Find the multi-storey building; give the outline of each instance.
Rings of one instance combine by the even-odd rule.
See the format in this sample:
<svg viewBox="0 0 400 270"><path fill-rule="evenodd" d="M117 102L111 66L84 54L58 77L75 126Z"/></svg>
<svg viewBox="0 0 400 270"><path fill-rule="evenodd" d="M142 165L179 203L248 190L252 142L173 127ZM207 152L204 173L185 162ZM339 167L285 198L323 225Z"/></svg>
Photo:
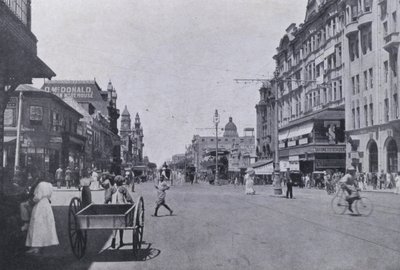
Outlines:
<svg viewBox="0 0 400 270"><path fill-rule="evenodd" d="M221 159L226 158L227 163L223 167L233 174L240 172L240 170L249 167L255 158L255 143L254 128L248 128L244 129L244 135L239 137L236 126L233 121L231 116L228 123L225 126L223 136L218 138L218 152ZM193 155L186 155L193 157L193 164L196 168L196 172L203 172L212 167L215 169L215 161L209 160L211 154L215 156L216 148L216 136L205 136L195 135L190 146Z"/></svg>
<svg viewBox="0 0 400 270"><path fill-rule="evenodd" d="M296 27L295 23L288 27L285 34L281 40L275 56L276 64L276 77L272 81L273 93L277 92L278 126L279 153L280 167L281 171L292 170L298 170L307 173L318 170L335 169L343 170L345 166L345 147L344 76L343 53L345 38L345 14L338 0L309 0L307 7L305 22Z"/></svg>
<svg viewBox="0 0 400 270"><path fill-rule="evenodd" d="M400 11L399 1L389 0L364 0L362 1L341 1L344 14L345 33L344 52L344 59L346 78L344 85L346 89L346 127L349 143L347 147L347 163L358 166L359 170L370 172L375 172L383 170L387 172L399 172L398 146L400 142L399 116L399 77L398 56L400 40L400 27L396 13Z"/></svg>
<svg viewBox="0 0 400 270"><path fill-rule="evenodd" d="M19 157L18 161L21 171L32 174L34 176L40 173L47 173L51 180L58 167L83 168L83 164L85 155L85 138L83 131L80 127L79 122L82 115L71 106L58 97L39 89L34 88L28 85L20 85L12 96L5 111L5 137L6 145L4 153L5 161L5 166L8 172L12 172L15 164L18 125L20 126ZM20 120L18 124L19 115L21 111Z"/></svg>
<svg viewBox="0 0 400 270"><path fill-rule="evenodd" d="M37 40L35 36L31 31L31 0L0 0L0 152L3 153L3 134L4 130L3 121L3 114L11 94L19 84L31 83L32 78L50 78L55 76L54 72L44 63L37 57ZM6 178L2 176L3 161L3 155L0 153L0 176L1 181ZM0 188L4 187L1 183Z"/></svg>
<svg viewBox="0 0 400 270"><path fill-rule="evenodd" d="M92 143L86 146L92 147L86 150L89 152L86 156L86 167L95 167L98 169L108 170L119 175L121 161L120 138L118 134L117 122L119 117L119 111L117 108L117 93L111 82L108 82L107 91L102 90L95 80L53 80L51 81L46 81L42 89L66 100L73 99L92 117L87 126L86 134Z"/></svg>
<svg viewBox="0 0 400 270"><path fill-rule="evenodd" d="M273 90L269 82L265 82L259 91L260 93L260 101L255 105L257 115L256 119L257 123L256 134L256 150L257 162L252 165L257 175L272 175L274 169L273 164L275 153L276 138L275 133L276 120L275 115L275 102Z"/></svg>

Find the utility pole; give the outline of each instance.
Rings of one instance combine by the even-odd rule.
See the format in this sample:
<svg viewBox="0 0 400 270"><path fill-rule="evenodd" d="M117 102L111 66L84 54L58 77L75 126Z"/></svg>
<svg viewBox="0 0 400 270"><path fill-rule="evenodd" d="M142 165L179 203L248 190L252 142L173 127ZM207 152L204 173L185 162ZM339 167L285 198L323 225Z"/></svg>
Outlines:
<svg viewBox="0 0 400 270"><path fill-rule="evenodd" d="M218 110L215 110L215 114L213 120L214 124L215 122L216 134L216 163L215 180L215 185L218 185L218 125L220 121L219 114L218 115Z"/></svg>
<svg viewBox="0 0 400 270"><path fill-rule="evenodd" d="M19 171L20 149L20 144L21 130L22 112L22 107L23 103L22 101L23 97L22 90L19 94L19 106L18 111L17 130L16 147L15 160L14 171L14 175L15 175L20 172Z"/></svg>

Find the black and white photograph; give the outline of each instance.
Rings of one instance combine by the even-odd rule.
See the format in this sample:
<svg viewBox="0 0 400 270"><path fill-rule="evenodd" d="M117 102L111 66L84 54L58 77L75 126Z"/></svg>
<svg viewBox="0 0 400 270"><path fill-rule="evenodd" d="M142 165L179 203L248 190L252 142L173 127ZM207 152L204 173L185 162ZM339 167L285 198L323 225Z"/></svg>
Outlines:
<svg viewBox="0 0 400 270"><path fill-rule="evenodd" d="M400 270L400 68L398 64L400 44L400 0L4 0L0 0L0 269L9 270L245 270Z"/></svg>

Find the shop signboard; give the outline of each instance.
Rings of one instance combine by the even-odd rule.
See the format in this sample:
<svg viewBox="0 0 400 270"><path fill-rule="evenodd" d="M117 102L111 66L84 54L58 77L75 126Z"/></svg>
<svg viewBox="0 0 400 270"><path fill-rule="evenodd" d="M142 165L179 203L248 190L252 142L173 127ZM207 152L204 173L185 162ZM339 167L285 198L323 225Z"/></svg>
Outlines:
<svg viewBox="0 0 400 270"><path fill-rule="evenodd" d="M308 138L303 138L299 140L299 144L301 145L308 144Z"/></svg>
<svg viewBox="0 0 400 270"><path fill-rule="evenodd" d="M58 143L62 143L62 138L61 137L57 137L53 136L54 137L50 137L50 141L48 142L56 144Z"/></svg>
<svg viewBox="0 0 400 270"><path fill-rule="evenodd" d="M288 160L282 160L279 162L280 170L281 172L286 171L288 169L290 169L290 165Z"/></svg>

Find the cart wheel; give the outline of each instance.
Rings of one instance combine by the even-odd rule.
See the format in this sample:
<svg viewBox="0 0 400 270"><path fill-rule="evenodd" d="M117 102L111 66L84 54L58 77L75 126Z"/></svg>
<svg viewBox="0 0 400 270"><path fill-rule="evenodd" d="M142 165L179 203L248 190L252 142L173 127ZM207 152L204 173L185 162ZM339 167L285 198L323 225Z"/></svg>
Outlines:
<svg viewBox="0 0 400 270"><path fill-rule="evenodd" d="M140 249L143 241L144 225L144 204L143 197L139 197L138 201L135 208L134 218L134 222L135 228L133 231L133 252L135 256L137 256Z"/></svg>
<svg viewBox="0 0 400 270"><path fill-rule="evenodd" d="M72 251L75 256L79 259L83 257L85 253L87 240L87 232L84 230L80 230L78 224L76 220L76 213L80 211L82 208L80 199L76 197L72 198L69 206L68 223L69 235L69 239Z"/></svg>

